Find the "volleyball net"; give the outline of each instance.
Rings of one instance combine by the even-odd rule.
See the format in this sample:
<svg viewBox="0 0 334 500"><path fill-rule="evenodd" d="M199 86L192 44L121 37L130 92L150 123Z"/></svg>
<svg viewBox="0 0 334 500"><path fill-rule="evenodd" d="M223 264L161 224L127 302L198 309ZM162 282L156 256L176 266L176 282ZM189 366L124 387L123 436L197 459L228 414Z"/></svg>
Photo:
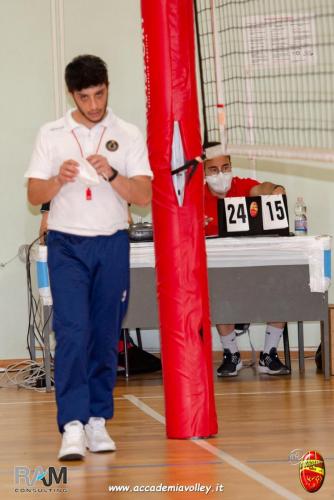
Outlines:
<svg viewBox="0 0 334 500"><path fill-rule="evenodd" d="M219 141L228 154L310 159L328 161L334 161L334 0L195 0L196 25L204 128L204 142Z"/></svg>

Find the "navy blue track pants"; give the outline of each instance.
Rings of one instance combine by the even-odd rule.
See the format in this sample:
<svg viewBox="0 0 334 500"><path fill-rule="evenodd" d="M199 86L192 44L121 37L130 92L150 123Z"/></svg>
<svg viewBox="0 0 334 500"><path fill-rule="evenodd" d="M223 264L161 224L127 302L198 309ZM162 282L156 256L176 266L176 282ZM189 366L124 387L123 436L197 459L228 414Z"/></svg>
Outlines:
<svg viewBox="0 0 334 500"><path fill-rule="evenodd" d="M118 344L122 321L127 308L129 288L129 241L127 231L120 231L110 236L83 237L50 230L48 237L48 263L51 289L53 300L53 324L56 340L55 363L55 384L58 413L58 425L61 433L66 422L78 420L85 424L91 416L109 418L113 417L113 398L112 394L116 379L118 354Z"/></svg>

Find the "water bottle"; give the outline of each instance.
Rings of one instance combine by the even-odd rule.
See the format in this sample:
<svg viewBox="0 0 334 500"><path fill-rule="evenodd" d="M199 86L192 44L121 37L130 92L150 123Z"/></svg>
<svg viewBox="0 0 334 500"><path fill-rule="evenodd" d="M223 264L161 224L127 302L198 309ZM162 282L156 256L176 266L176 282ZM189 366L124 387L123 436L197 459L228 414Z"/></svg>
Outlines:
<svg viewBox="0 0 334 500"><path fill-rule="evenodd" d="M36 263L37 273L37 281L39 292L40 297L43 305L52 305L52 299L49 282L49 278L47 262L47 246L43 245L39 245L37 253Z"/></svg>
<svg viewBox="0 0 334 500"><path fill-rule="evenodd" d="M295 206L295 231L294 231L296 236L300 236L307 235L307 221L306 206L304 202L303 197L298 197Z"/></svg>

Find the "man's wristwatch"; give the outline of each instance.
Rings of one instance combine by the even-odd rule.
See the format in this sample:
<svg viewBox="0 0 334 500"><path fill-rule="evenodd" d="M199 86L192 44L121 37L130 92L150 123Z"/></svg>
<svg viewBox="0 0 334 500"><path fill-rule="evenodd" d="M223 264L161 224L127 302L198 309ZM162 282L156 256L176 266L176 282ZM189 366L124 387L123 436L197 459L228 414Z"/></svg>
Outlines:
<svg viewBox="0 0 334 500"><path fill-rule="evenodd" d="M49 212L50 208L50 202L46 202L48 203L43 203L40 209L41 214L42 213Z"/></svg>
<svg viewBox="0 0 334 500"><path fill-rule="evenodd" d="M119 172L114 168L112 167L111 166L112 174L108 179L108 181L109 183L113 181L117 176Z"/></svg>

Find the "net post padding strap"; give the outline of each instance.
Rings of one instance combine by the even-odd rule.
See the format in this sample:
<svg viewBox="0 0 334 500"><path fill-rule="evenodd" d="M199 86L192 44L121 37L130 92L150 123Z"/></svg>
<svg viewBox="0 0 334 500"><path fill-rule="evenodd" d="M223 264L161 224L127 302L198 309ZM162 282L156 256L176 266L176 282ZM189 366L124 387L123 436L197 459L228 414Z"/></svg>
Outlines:
<svg viewBox="0 0 334 500"><path fill-rule="evenodd" d="M179 122L186 160L201 155L201 144L195 75L193 19L193 6L191 0L142 0L143 36L146 72L147 114L148 127L147 132L150 162L154 172L152 209L156 260L157 280L166 416L166 431L169 438L205 437L217 433L217 421L214 401L211 339L204 231L203 182L203 168L198 168L186 186L183 206L178 205L171 174L171 157L174 120Z"/></svg>

